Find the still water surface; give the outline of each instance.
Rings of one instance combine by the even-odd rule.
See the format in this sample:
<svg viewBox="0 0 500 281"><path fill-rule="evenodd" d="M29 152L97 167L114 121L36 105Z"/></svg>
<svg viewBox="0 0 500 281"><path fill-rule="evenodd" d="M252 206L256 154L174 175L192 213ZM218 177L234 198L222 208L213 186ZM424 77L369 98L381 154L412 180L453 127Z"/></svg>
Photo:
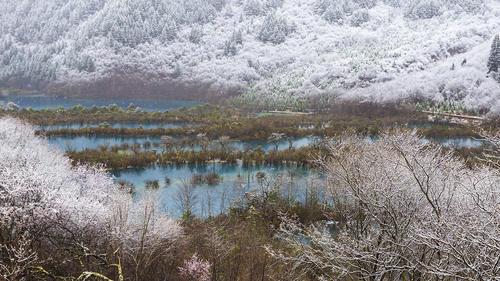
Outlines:
<svg viewBox="0 0 500 281"><path fill-rule="evenodd" d="M89 136L51 136L47 138L49 143L54 145L63 150L73 149L80 152L86 148L91 149L95 149L102 145L114 146L125 143L132 145L136 143L143 144L148 142L152 144L157 143L158 145L162 139L158 136L128 137ZM234 141L229 144L235 150L239 150L243 151L249 148L256 149L259 145L265 151L269 151L275 149L274 144L263 141L250 141L246 142ZM296 138L293 143L294 148L298 148L312 144L319 138L316 137L304 137L300 138ZM177 149L185 149L198 151L201 150L201 146L197 145L189 146L177 147ZM289 141L284 140L279 143L279 150L287 149L289 146ZM153 145L152 148L160 148Z"/></svg>
<svg viewBox="0 0 500 281"><path fill-rule="evenodd" d="M177 109L181 107L191 108L202 103L192 101L170 100L146 99L129 99L125 98L115 99L85 99L69 98L51 97L40 95L17 95L1 96L0 94L0 105L6 106L8 102L13 102L22 108L26 108L30 107L35 110L48 109L54 109L59 107L63 107L66 109L71 108L77 105L82 105L83 107L90 108L93 106L107 106L113 104L115 104L123 108L127 108L132 103L143 110L151 112L154 111L163 111Z"/></svg>
<svg viewBox="0 0 500 281"><path fill-rule="evenodd" d="M158 180L160 187L158 191L161 204L163 209L173 216L182 216L182 199L186 194L183 187L185 183L189 184L194 174L206 174L215 172L223 178L221 182L213 186L207 184L197 185L193 188L191 196L193 200L192 212L199 216L216 215L226 211L248 192L260 192L272 187L273 183L279 183L281 194L293 202L298 201L305 202L306 190L310 197L312 189L317 195L321 193L320 175L316 170L298 167L271 166L267 165L259 166L246 166L239 164L209 164L205 165L169 165L155 166L138 169L129 169L113 172L116 181L125 180L133 183L136 187L136 199L141 196L145 190L144 186L146 180ZM261 181L256 176L259 171L265 173L265 180ZM170 184L165 184L165 177L170 178Z"/></svg>
<svg viewBox="0 0 500 281"><path fill-rule="evenodd" d="M132 145L136 143L143 144L148 142L152 144L161 142L160 136L148 136L134 137L126 136L122 137L104 136L51 136L47 138L49 142L63 150L73 149L80 152L86 148L95 149L102 145L114 146L125 143ZM477 148L483 145L484 141L468 137L470 138L446 138L424 139L425 142L432 142L440 144L447 147L460 148ZM248 142L234 141L229 143L234 150L239 150L244 151L249 148L256 149L259 145L265 151L269 151L274 149L274 144L263 141L250 141ZM295 138L293 145L294 148L300 148L314 143L320 138L316 137L311 136L307 137ZM186 149L198 151L202 149L198 144L193 146L189 146L177 147L177 149ZM284 140L279 143L278 150L283 150L289 148L289 142ZM153 145L152 148L160 148Z"/></svg>
<svg viewBox="0 0 500 281"><path fill-rule="evenodd" d="M137 128L141 127L145 129L149 129L164 128L166 129L171 128L181 128L195 126L198 124L191 123L179 122L175 123L155 122L146 123L128 122L115 122L109 123L105 122L112 128ZM40 129L47 130L70 129L74 130L87 127L91 128L98 127L104 123L89 124L87 123L76 123L74 124L66 124L48 125L44 125L37 127Z"/></svg>

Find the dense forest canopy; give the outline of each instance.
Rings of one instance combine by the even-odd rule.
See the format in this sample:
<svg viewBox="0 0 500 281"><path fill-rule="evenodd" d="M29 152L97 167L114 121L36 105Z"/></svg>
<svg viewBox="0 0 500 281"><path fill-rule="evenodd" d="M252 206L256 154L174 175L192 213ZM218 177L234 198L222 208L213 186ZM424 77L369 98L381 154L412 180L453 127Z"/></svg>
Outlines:
<svg viewBox="0 0 500 281"><path fill-rule="evenodd" d="M147 81L171 80L186 83L205 83L223 92L229 89L240 89L268 96L306 96L326 93L381 102L420 97L442 100L460 100L469 106L495 108L500 89L491 76L486 76L489 51L493 37L500 31L500 5L494 0L341 0L146 0L76 0L20 1L6 0L0 9L0 86L22 85L35 87L48 84L63 85L75 83L92 83L113 75L117 71L127 72Z"/></svg>

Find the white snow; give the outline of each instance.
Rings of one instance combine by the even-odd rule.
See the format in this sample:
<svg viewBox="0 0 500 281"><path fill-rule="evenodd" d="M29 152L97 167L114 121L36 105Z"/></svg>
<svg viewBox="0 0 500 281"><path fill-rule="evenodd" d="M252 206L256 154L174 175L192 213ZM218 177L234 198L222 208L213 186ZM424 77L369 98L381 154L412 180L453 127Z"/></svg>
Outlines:
<svg viewBox="0 0 500 281"><path fill-rule="evenodd" d="M181 74L177 79L186 82L200 82L211 83L221 88L246 88L260 95L293 96L297 97L325 93L342 93L343 97L384 102L416 97L424 97L439 100L454 98L471 107L500 107L496 102L500 94L499 84L486 76L486 64L492 37L500 31L500 5L498 0L342 0L180 0L176 1L168 0L45 0L4 0L0 8L0 63L0 81L16 76L22 76L65 83L100 79L112 73L113 69L132 69L144 75L172 79L176 64L180 66ZM281 44L259 41L259 34L265 19L271 12L284 21L292 30ZM242 32L243 44L236 44L236 55L224 56L225 44L236 30ZM199 28L202 33L199 44L189 41L193 28ZM271 32L282 32L282 27L270 27ZM462 67L464 58L468 62Z"/></svg>

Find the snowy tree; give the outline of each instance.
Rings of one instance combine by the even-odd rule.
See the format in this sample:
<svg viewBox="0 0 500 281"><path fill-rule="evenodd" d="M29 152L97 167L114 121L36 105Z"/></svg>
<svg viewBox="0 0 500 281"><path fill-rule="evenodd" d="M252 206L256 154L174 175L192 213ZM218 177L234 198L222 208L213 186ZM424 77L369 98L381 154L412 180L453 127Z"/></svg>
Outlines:
<svg viewBox="0 0 500 281"><path fill-rule="evenodd" d="M500 130L492 131L487 131L483 129L479 131L479 134L489 145L483 153L482 159L485 163L494 167L500 171Z"/></svg>
<svg viewBox="0 0 500 281"><path fill-rule="evenodd" d="M199 44L203 35L203 30L202 26L196 25L192 27L188 37L189 41L195 44Z"/></svg>
<svg viewBox="0 0 500 281"><path fill-rule="evenodd" d="M285 0L266 0L264 5L266 9L276 9L282 6Z"/></svg>
<svg viewBox="0 0 500 281"><path fill-rule="evenodd" d="M224 0L182 0L178 1L154 0L91 0L87 1L75 0L62 1L4 0L0 10L0 82L3 87L29 87L44 91L69 84L82 86L112 77L117 69L127 69L147 80L156 81L170 78L172 69L164 66L177 60L182 66L181 82L207 83L219 87L223 90L236 87L251 92L249 88L255 86L267 93L273 92L265 88L276 75L301 73L301 83L296 83L285 93L264 99L276 104L302 96L330 93L344 93L350 97L378 101L399 100L417 96L439 100L443 89L460 89L460 95L474 107L492 107L498 98L498 90L492 80L484 77L484 63L479 59L477 47L498 32L497 20L498 8L494 1L478 0L261 0L228 1ZM467 71L457 68L453 75L447 72L454 61L452 56L468 53ZM233 43L230 33L234 30L241 30L245 40L245 47ZM192 42L203 42L195 47L186 43L190 38ZM432 42L439 38L439 44L420 44L424 42ZM252 65L241 65L241 61L252 61ZM257 41L271 42L276 45L261 44ZM365 73L373 74L367 83ZM295 30L291 23L301 24ZM203 35L197 32L203 25ZM255 59L264 53L266 58ZM318 17L328 21L328 26ZM343 25L359 27L354 29Z"/></svg>
<svg viewBox="0 0 500 281"><path fill-rule="evenodd" d="M226 40L224 43L224 55L227 56L232 56L236 55L237 51L237 47L235 42L232 40Z"/></svg>
<svg viewBox="0 0 500 281"><path fill-rule="evenodd" d="M112 215L110 221L110 232L112 243L114 247L113 251L117 251L121 255L124 262L128 262L134 270L134 274L138 280L144 280L143 276L147 274L149 269L159 260L165 259L169 254L170 250L175 247L175 243L182 237L182 229L178 222L170 218L162 211L158 200L159 196L155 192L151 193L143 194L138 202L132 202L130 195L114 196L110 205L112 209Z"/></svg>
<svg viewBox="0 0 500 281"><path fill-rule="evenodd" d="M278 151L279 145L282 139L286 137L286 134L282 133L272 133L271 136L269 136L267 140L269 142L267 143L272 143L275 147L275 151Z"/></svg>
<svg viewBox="0 0 500 281"><path fill-rule="evenodd" d="M412 1L412 2L407 12L408 16L421 19L428 19L441 15L441 3L438 2L438 0L419 0L417 1Z"/></svg>
<svg viewBox="0 0 500 281"><path fill-rule="evenodd" d="M342 24L344 20L345 16L344 6L340 4L343 2L341 1L340 0L339 4L331 4L331 2L327 1L320 1L318 5L318 12L322 15L324 19L332 23Z"/></svg>
<svg viewBox="0 0 500 281"><path fill-rule="evenodd" d="M21 234L25 231L37 231L37 229L45 229L45 225L65 225L75 227L81 231L90 227L102 228L110 214L110 208L105 203L110 201L108 196L113 193L113 183L102 168L78 167L73 168L69 160L64 157L62 153L49 146L42 140L35 137L33 131L30 127L12 119L0 119L1 154L0 175L0 205L2 217L2 229L7 230L17 229L8 235ZM45 231L55 232L64 230L54 227Z"/></svg>
<svg viewBox="0 0 500 281"><path fill-rule="evenodd" d="M178 268L182 277L187 280L200 281L210 281L211 277L210 269L211 265L210 263L199 258L196 252L189 260L185 260L183 266Z"/></svg>
<svg viewBox="0 0 500 281"><path fill-rule="evenodd" d="M175 64L175 66L173 72L171 73L171 77L175 79L176 78L180 77L182 74L182 70L180 65L177 61Z"/></svg>
<svg viewBox="0 0 500 281"><path fill-rule="evenodd" d="M350 22L352 26L360 26L365 23L368 22L370 18L369 13L365 10L356 10L352 15L350 19Z"/></svg>
<svg viewBox="0 0 500 281"><path fill-rule="evenodd" d="M275 13L271 13L266 16L260 29L258 37L260 41L266 42L270 42L275 44L279 44L284 42L289 34L292 32L292 27L288 25L285 19L277 16L276 17Z"/></svg>
<svg viewBox="0 0 500 281"><path fill-rule="evenodd" d="M89 247L107 245L106 249L97 248L96 251L115 253L121 257L124 265L140 264L136 270L136 276L147 270L153 259L164 256L183 232L177 221L171 219L158 209L157 196L144 196L134 203L130 195L114 184L104 167L74 166L64 153L49 145L45 140L35 136L33 127L11 118L2 118L0 122L0 186L0 244L2 248L19 249L23 241L23 237L28 236L34 245L44 250L38 253L39 260L50 258L45 255L65 252L71 247L91 251ZM4 270L3 266L8 265L7 269L21 266L27 262L32 254L28 254L25 261L6 260L0 255L0 273ZM59 245L55 241L65 241Z"/></svg>
<svg viewBox="0 0 500 281"><path fill-rule="evenodd" d="M377 4L377 0L353 0L353 2L357 4L360 7L366 9L370 9L376 6Z"/></svg>
<svg viewBox="0 0 500 281"><path fill-rule="evenodd" d="M500 64L500 36L496 35L493 40L491 47L490 53L487 64L488 69L488 73L493 72L498 72Z"/></svg>
<svg viewBox="0 0 500 281"><path fill-rule="evenodd" d="M256 16L261 15L264 11L262 2L259 0L247 0L245 3L244 8L245 14L251 16Z"/></svg>
<svg viewBox="0 0 500 281"><path fill-rule="evenodd" d="M290 252L269 250L277 258L290 264L296 281L305 276L314 276L320 280L494 280L499 276L498 259L500 255L500 183L497 170L486 167L467 168L462 160L455 158L452 151L445 152L441 147L425 145L414 133L401 132L383 135L375 144L368 144L363 137L342 136L329 145L329 156L320 160L325 170L331 200L336 210L331 222L332 230L320 225L308 226L301 225L288 218L284 218L279 237L290 244Z"/></svg>
<svg viewBox="0 0 500 281"><path fill-rule="evenodd" d="M241 30L234 30L232 34L231 38L225 41L224 44L224 55L227 56L232 56L236 55L238 46L241 46L243 43L242 33Z"/></svg>
<svg viewBox="0 0 500 281"><path fill-rule="evenodd" d="M170 41L174 40L177 36L177 24L171 19L170 19L166 22L164 23L162 29L161 36L164 40L165 41Z"/></svg>

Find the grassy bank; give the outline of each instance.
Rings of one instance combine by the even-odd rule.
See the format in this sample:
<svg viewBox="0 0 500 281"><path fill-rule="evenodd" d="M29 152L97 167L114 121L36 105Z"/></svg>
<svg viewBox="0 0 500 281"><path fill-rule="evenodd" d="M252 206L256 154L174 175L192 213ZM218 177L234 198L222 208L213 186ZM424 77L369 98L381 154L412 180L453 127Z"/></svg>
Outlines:
<svg viewBox="0 0 500 281"><path fill-rule="evenodd" d="M244 152L240 151L234 152L222 150L204 150L200 151L186 150L172 150L164 152L160 152L155 150L143 151L126 151L110 148L106 150L100 149L86 149L82 151L68 151L67 154L75 165L83 163L88 164L105 164L107 168L114 170L129 168L140 168L153 165L162 164L205 164L213 162L234 163L240 160L245 164L251 164L262 165L266 164L279 165L295 165L302 166L311 164L313 160L317 158L321 152L320 150L311 146L296 149L264 152L260 147L253 151Z"/></svg>

